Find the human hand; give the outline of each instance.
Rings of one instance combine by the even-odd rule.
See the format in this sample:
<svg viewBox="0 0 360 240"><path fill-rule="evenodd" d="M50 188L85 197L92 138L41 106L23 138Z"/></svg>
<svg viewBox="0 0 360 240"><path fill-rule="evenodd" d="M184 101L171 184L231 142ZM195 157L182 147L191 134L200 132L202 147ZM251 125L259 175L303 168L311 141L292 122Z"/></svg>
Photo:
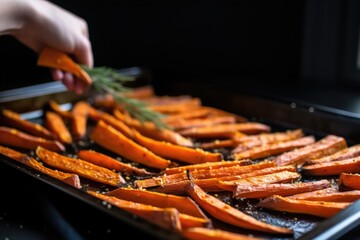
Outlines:
<svg viewBox="0 0 360 240"><path fill-rule="evenodd" d="M11 9L11 4L13 7L13 16L7 21L13 21L13 26L7 29L2 30L12 35L21 42L38 53L45 47L51 47L62 51L72 56L77 63L86 65L92 68L93 64L93 55L88 34L88 27L85 20L50 2L43 0L0 0L0 7L5 6ZM52 69L52 79L61 81L69 89L79 94L83 92L87 87L72 74L56 69ZM0 12L4 11L4 7ZM0 29L1 32L1 24Z"/></svg>

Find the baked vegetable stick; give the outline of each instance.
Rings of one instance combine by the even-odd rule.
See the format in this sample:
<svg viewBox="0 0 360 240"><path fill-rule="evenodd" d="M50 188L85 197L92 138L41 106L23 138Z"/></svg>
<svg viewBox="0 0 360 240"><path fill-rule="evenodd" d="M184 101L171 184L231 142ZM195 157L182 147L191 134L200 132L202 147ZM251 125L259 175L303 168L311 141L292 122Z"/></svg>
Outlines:
<svg viewBox="0 0 360 240"><path fill-rule="evenodd" d="M66 111L62 109L60 105L54 100L50 100L49 103L50 108L55 112L65 119L67 119L71 120L73 116L73 115L70 111Z"/></svg>
<svg viewBox="0 0 360 240"><path fill-rule="evenodd" d="M48 139L54 139L54 137L52 133L42 125L24 119L17 113L7 109L3 109L1 118L5 123L11 127L18 129L32 135L43 138Z"/></svg>
<svg viewBox="0 0 360 240"><path fill-rule="evenodd" d="M144 85L146 86L142 86L133 88L133 90L129 92L125 92L124 95L130 98L140 99L144 99L145 100L152 97L155 97L155 94L153 86L149 85Z"/></svg>
<svg viewBox="0 0 360 240"><path fill-rule="evenodd" d="M166 95L162 96L155 95L153 96L142 100L151 106L164 105L165 105L181 103L191 102L196 103L197 106L201 102L199 98L194 98L190 95L184 95L170 96ZM192 100L197 99L194 101Z"/></svg>
<svg viewBox="0 0 360 240"><path fill-rule="evenodd" d="M186 112L190 110L191 109L195 109L201 106L201 100L198 98L193 98L185 100L184 100L180 102L171 103L167 104L155 105L149 106L150 109L164 114L169 114L173 113Z"/></svg>
<svg viewBox="0 0 360 240"><path fill-rule="evenodd" d="M77 154L80 159L87 161L99 166L104 167L111 170L115 170L119 172L141 176L151 175L152 173L149 172L144 169L138 168L129 164L124 163L104 154L91 150L80 150Z"/></svg>
<svg viewBox="0 0 360 240"><path fill-rule="evenodd" d="M252 148L244 151L233 154L234 159L254 159L263 158L282 153L311 144L315 142L315 138L312 136L308 136L302 138L289 141L270 144L267 144L255 147Z"/></svg>
<svg viewBox="0 0 360 240"><path fill-rule="evenodd" d="M351 174L342 172L340 175L338 181L338 186L340 190L360 190L360 174L358 173Z"/></svg>
<svg viewBox="0 0 360 240"><path fill-rule="evenodd" d="M73 133L77 140L78 139L82 139L86 136L87 130L87 119L90 109L90 105L86 102L82 101L78 101L73 107L72 112L73 116L72 121L72 127Z"/></svg>
<svg viewBox="0 0 360 240"><path fill-rule="evenodd" d="M116 197L120 199L135 202L141 203L158 207L165 208L173 207L177 209L180 213L184 213L195 217L207 219L209 221L210 221L195 202L191 198L183 196L179 196L168 194L160 193L138 189L126 188L118 188L110 192L106 193L106 195Z"/></svg>
<svg viewBox="0 0 360 240"><path fill-rule="evenodd" d="M306 175L323 176L335 175L339 175L342 173L356 173L360 172L360 157L351 158L351 159L322 163L304 166L301 168L301 172Z"/></svg>
<svg viewBox="0 0 360 240"><path fill-rule="evenodd" d="M41 146L50 150L58 152L63 151L65 151L65 146L61 143L59 141L46 139L28 134L20 131L16 129L0 126L0 144L1 144L9 146L17 147L25 149L29 149L34 150L37 146Z"/></svg>
<svg viewBox="0 0 360 240"><path fill-rule="evenodd" d="M79 176L75 174L67 173L58 170L54 170L46 167L42 164L38 162L38 161L27 155L16 151L12 149L2 146L0 146L0 154L1 154L19 162L35 169L45 174L60 180L74 187L79 189L82 187L81 185Z"/></svg>
<svg viewBox="0 0 360 240"><path fill-rule="evenodd" d="M153 152L154 153L160 156L168 159L177 160L185 163L192 164L196 164L208 162L218 162L222 160L222 153L214 153L203 150L199 148L196 149L174 144L167 142L155 140L142 135L134 129L134 139L137 143Z"/></svg>
<svg viewBox="0 0 360 240"><path fill-rule="evenodd" d="M330 181L326 180L321 180L317 181L310 182L288 183L279 183L269 184L265 183L265 184L254 185L238 184L234 190L233 197L240 198L264 198L273 195L287 196L305 192L309 192L312 191L326 188L331 186Z"/></svg>
<svg viewBox="0 0 360 240"><path fill-rule="evenodd" d="M312 144L281 154L274 159L277 165L281 166L286 165L300 165L309 160L318 158L330 155L347 147L347 144L344 138L338 136L332 135L328 135L322 139Z"/></svg>
<svg viewBox="0 0 360 240"><path fill-rule="evenodd" d="M216 125L218 124L235 123L236 121L235 117L231 116L215 116L211 117L204 118L188 119L180 119L177 121L168 123L173 129L177 131L179 130L186 129L194 127L199 127Z"/></svg>
<svg viewBox="0 0 360 240"><path fill-rule="evenodd" d="M244 166L236 166L228 167L213 169L190 170L190 175L191 173L192 178L196 179L213 178L217 177L226 176L237 175L251 172L257 170L266 168L274 166L271 162L261 162L261 163ZM176 173L178 174L164 175L147 179L137 180L133 183L139 188L144 188L157 186L180 181L188 180L188 173Z"/></svg>
<svg viewBox="0 0 360 240"><path fill-rule="evenodd" d="M289 196L289 198L299 200L319 201L332 202L353 202L359 199L360 199L360 190L341 191L341 192L337 189L333 187L328 187L330 188L324 189L321 192L320 190Z"/></svg>
<svg viewBox="0 0 360 240"><path fill-rule="evenodd" d="M301 175L299 173L290 171L282 171L280 172L279 172L263 175L244 178L235 180L225 181L218 181L218 187L224 189L224 191L229 191L234 192L238 185L242 184L251 185L269 184L278 183L287 183L295 181L300 179Z"/></svg>
<svg viewBox="0 0 360 240"><path fill-rule="evenodd" d="M230 181L244 179L257 176L265 175L271 173L279 172L287 170L288 171L296 172L296 168L292 166L285 166L283 167L271 167L263 169L257 170L251 172L238 175L227 176L211 178L201 179L196 179L179 181L175 181L168 183L163 184L158 187L152 189L152 191L166 193L170 194L183 195L185 194L184 189L185 187L190 181L193 182L207 192L223 192L224 188L219 186L219 181Z"/></svg>
<svg viewBox="0 0 360 240"><path fill-rule="evenodd" d="M360 156L360 144L358 145L356 145L346 148L331 155L327 156L317 159L310 160L305 163L307 164L314 164L326 162L336 161L343 160Z"/></svg>
<svg viewBox="0 0 360 240"><path fill-rule="evenodd" d="M67 144L71 144L72 142L72 137L70 132L66 125L61 116L54 112L47 111L45 115L45 122L47 127L56 137L56 139L63 143Z"/></svg>
<svg viewBox="0 0 360 240"><path fill-rule="evenodd" d="M44 48L43 48L39 55L37 63L38 66L48 67L50 68L59 69L73 74L86 85L91 85L92 81L91 77L82 69L80 65L75 62L66 54L65 53L55 49L46 47Z"/></svg>
<svg viewBox="0 0 360 240"><path fill-rule="evenodd" d="M289 130L284 132L266 133L261 133L256 135L240 136L242 137L235 136L233 137L233 141L237 142L238 145L232 151L232 153L236 153L239 152L258 146L266 144L276 143L289 141L301 138L304 134L302 130L300 129L296 129L294 130Z"/></svg>
<svg viewBox="0 0 360 240"><path fill-rule="evenodd" d="M153 124L155 123L148 122L142 123L139 121L130 117L126 116L117 109L115 109L114 112L114 116L123 121L130 127L134 128L135 129L145 136L161 141L164 141L183 146L189 147L193 147L194 145L192 141L191 140L184 137L175 131L163 128L164 129L159 129Z"/></svg>
<svg viewBox="0 0 360 240"><path fill-rule="evenodd" d="M128 126L122 121L120 120L108 113L100 111L90 106L89 109L89 117L93 119L94 121L98 121L102 120L103 121L114 128L119 131L127 137L132 138L134 134L132 129Z"/></svg>
<svg viewBox="0 0 360 240"><path fill-rule="evenodd" d="M176 114L166 115L163 119L164 122L169 124L176 123L179 121L181 121L184 119L194 119L206 117L209 113L210 112L209 110L202 107L198 107L200 108L193 109L192 111L184 112Z"/></svg>
<svg viewBox="0 0 360 240"><path fill-rule="evenodd" d="M258 238L248 235L241 234L227 231L225 230L219 229L205 228L198 227L194 228L189 228L185 229L182 231L182 235L187 239L192 240L260 240L263 238Z"/></svg>
<svg viewBox="0 0 360 240"><path fill-rule="evenodd" d="M233 148L237 146L238 144L235 140L231 139L226 139L224 140L216 140L212 142L202 143L199 147L203 149L207 149L224 148Z"/></svg>
<svg viewBox="0 0 360 240"><path fill-rule="evenodd" d="M210 162L195 164L177 167L168 168L163 171L163 174L169 175L177 173L183 173L187 171L185 170L195 170L208 169L208 170L212 169L216 169L224 167L239 166L249 165L252 164L252 160L233 160L229 161L211 162Z"/></svg>
<svg viewBox="0 0 360 240"><path fill-rule="evenodd" d="M292 230L287 228L277 226L265 223L254 218L225 203L222 201L206 193L198 186L190 182L185 188L190 197L197 203L209 214L215 218L219 220L238 227L260 231L264 232L282 234L293 234Z"/></svg>
<svg viewBox="0 0 360 240"><path fill-rule="evenodd" d="M212 126L198 127L178 131L181 135L186 137L201 138L231 138L237 132L248 134L258 134L264 132L270 132L270 126L261 123L253 122L246 122L244 123L238 123L220 124Z"/></svg>
<svg viewBox="0 0 360 240"><path fill-rule="evenodd" d="M131 213L139 217L159 226L163 228L168 229L175 231L180 231L182 227L181 224L178 210L174 208L160 208L149 205L123 200L117 198L112 196L108 196L103 194L92 191L86 191L91 195L107 202L115 206Z"/></svg>
<svg viewBox="0 0 360 240"><path fill-rule="evenodd" d="M133 141L109 125L100 120L95 127L91 133L90 138L95 142L106 149L110 150L128 159L145 165L149 167L160 169L165 169L171 165L171 161L164 159L138 144Z"/></svg>
<svg viewBox="0 0 360 240"><path fill-rule="evenodd" d="M227 111L214 107L207 106L203 106L200 108L208 110L212 116L234 116L236 119L238 123L247 122L248 120L244 117Z"/></svg>
<svg viewBox="0 0 360 240"><path fill-rule="evenodd" d="M282 197L278 195L274 195L272 196L261 200L258 206L278 211L293 213L307 214L324 218L329 218L333 216L350 205L352 203L335 202L313 201L303 200L299 200Z"/></svg>
<svg viewBox="0 0 360 240"><path fill-rule="evenodd" d="M70 158L45 149L41 147L37 147L36 152L37 156L44 162L49 165L55 168L68 172L77 174L82 177L98 182L106 184L117 187L126 182L119 174L107 169L79 159Z"/></svg>

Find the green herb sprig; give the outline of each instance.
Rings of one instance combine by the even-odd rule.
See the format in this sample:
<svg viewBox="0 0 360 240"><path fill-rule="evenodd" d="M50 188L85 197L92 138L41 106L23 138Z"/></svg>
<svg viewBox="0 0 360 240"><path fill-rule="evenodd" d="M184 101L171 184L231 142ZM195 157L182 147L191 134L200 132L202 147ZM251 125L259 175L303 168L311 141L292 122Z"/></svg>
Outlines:
<svg viewBox="0 0 360 240"><path fill-rule="evenodd" d="M93 85L97 92L101 94L110 94L114 98L115 102L125 109L132 117L138 120L142 123L149 122L153 122L157 128L165 128L170 129L161 119L165 116L162 114L151 110L145 102L135 99L127 97L124 93L130 92L134 89L132 89L123 85L127 83L135 80L135 77L122 74L116 70L108 67L99 67L89 68L85 66L82 66L87 73L92 77L93 81Z"/></svg>

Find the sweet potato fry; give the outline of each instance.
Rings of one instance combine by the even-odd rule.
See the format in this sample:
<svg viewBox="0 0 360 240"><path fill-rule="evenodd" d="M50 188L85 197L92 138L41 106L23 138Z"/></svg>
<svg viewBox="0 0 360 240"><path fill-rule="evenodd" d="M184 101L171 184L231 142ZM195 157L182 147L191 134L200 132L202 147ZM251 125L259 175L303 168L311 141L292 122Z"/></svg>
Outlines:
<svg viewBox="0 0 360 240"><path fill-rule="evenodd" d="M270 126L261 123L253 122L246 122L244 123L238 123L220 124L212 126L198 127L178 131L181 135L186 137L201 138L231 138L237 132L248 134L256 134L264 132L270 132Z"/></svg>
<svg viewBox="0 0 360 240"><path fill-rule="evenodd" d="M170 166L171 162L157 155L128 138L120 132L108 125L102 121L99 121L96 126L93 130L90 136L92 140L101 146L118 154L128 159L145 165L154 168L161 169L165 169Z"/></svg>
<svg viewBox="0 0 360 240"><path fill-rule="evenodd" d="M75 174L65 173L58 170L53 170L44 166L36 160L29 156L25 154L21 153L9 148L2 146L0 146L0 154L1 154L19 162L23 164L33 168L43 173L66 183L79 189L82 187L81 185L79 176Z"/></svg>
<svg viewBox="0 0 360 240"><path fill-rule="evenodd" d="M241 166L253 164L251 160L234 160L232 161L210 162L195 164L177 167L168 168L163 171L163 174L169 175L179 173L183 173L187 171L185 170L194 170L209 169L207 170L226 167L237 166Z"/></svg>
<svg viewBox="0 0 360 240"><path fill-rule="evenodd" d="M240 198L265 198L274 195L286 196L312 191L326 188L331 185L330 181L326 180L321 180L312 182L286 183L279 183L269 184L265 183L265 184L254 185L238 184L234 190L233 197Z"/></svg>
<svg viewBox="0 0 360 240"><path fill-rule="evenodd" d="M29 149L34 150L37 146L41 146L50 150L58 152L65 151L65 146L61 143L59 141L46 139L28 134L20 131L16 129L0 126L0 144L6 145L9 146L17 147L25 149Z"/></svg>
<svg viewBox="0 0 360 240"><path fill-rule="evenodd" d="M360 172L360 157L357 157L353 158L344 160L329 162L327 162L316 164L304 166L301 168L301 172L306 175L323 176L335 175L339 175L342 173L356 173Z"/></svg>
<svg viewBox="0 0 360 240"><path fill-rule="evenodd" d="M218 177L202 179L195 179L189 180L175 181L168 183L163 184L158 187L152 189L152 191L171 194L181 195L185 195L184 189L187 184L191 182L195 183L197 185L207 192L221 192L225 191L223 187L219 186L219 181L232 181L250 178L252 177L270 174L271 173L273 174L277 172L288 171L292 172L296 172L296 168L292 166L283 166L281 167L271 167L252 171L252 172L236 175Z"/></svg>
<svg viewBox="0 0 360 240"><path fill-rule="evenodd" d="M301 175L299 173L290 171L282 171L280 172L271 173L269 174L256 176L239 179L235 180L227 181L218 181L217 185L225 191L229 191L234 192L238 185L242 184L249 185L271 184L276 183L287 183L295 181L300 179Z"/></svg>
<svg viewBox="0 0 360 240"><path fill-rule="evenodd" d="M302 130L300 129L296 129L294 130L290 130L283 132L268 133L264 133L253 135L245 136L237 137L239 136L234 136L232 140L236 142L237 142L238 145L232 151L232 153L235 153L243 151L248 149L266 144L269 144L289 141L301 138L304 134Z"/></svg>
<svg viewBox="0 0 360 240"><path fill-rule="evenodd" d="M336 161L343 160L360 156L360 143L359 145L355 145L344 149L340 151L334 153L334 154L320 158L307 161L306 164L314 164L326 162Z"/></svg>
<svg viewBox="0 0 360 240"><path fill-rule="evenodd" d="M184 112L176 114L166 115L163 119L164 122L168 124L177 123L178 121L182 121L184 119L194 119L206 117L209 113L210 112L209 110L202 107L198 107L200 108L193 109L192 111Z"/></svg>
<svg viewBox="0 0 360 240"><path fill-rule="evenodd" d="M54 100L50 100L49 103L50 108L55 112L65 119L71 120L73 116L73 115L70 111L66 111L62 109L60 105Z"/></svg>
<svg viewBox="0 0 360 240"><path fill-rule="evenodd" d="M56 137L56 139L63 143L67 144L71 144L72 142L72 137L70 132L66 125L61 116L54 112L48 111L47 111L45 115L45 122L47 127Z"/></svg>
<svg viewBox="0 0 360 240"><path fill-rule="evenodd" d="M289 141L270 144L267 144L255 147L252 148L244 151L233 154L233 158L236 159L254 159L263 158L282 153L301 147L311 144L315 142L315 138L312 136L309 136Z"/></svg>
<svg viewBox="0 0 360 240"><path fill-rule="evenodd" d="M350 173L344 173L344 172L340 174L338 181L338 185L339 189L343 191L346 190L360 190L360 174L358 173L348 174Z"/></svg>
<svg viewBox="0 0 360 240"><path fill-rule="evenodd" d="M347 147L347 144L344 138L338 136L332 135L328 135L322 139L312 144L281 154L273 160L280 166L287 165L300 165L309 160L318 158L330 155Z"/></svg>
<svg viewBox="0 0 360 240"><path fill-rule="evenodd" d="M256 230L264 232L282 234L292 234L292 230L287 228L282 227L268 224L260 221L246 214L216 198L206 193L198 186L190 182L185 188L190 197L198 204L209 214L215 218L219 220L235 226L243 228L248 229Z"/></svg>
<svg viewBox="0 0 360 240"><path fill-rule="evenodd" d="M147 137L142 135L134 129L134 139L137 143L153 152L154 153L160 156L168 159L175 160L190 164L196 164L208 162L218 162L222 160L222 155L219 153L214 153L202 150L201 148L196 149L174 144L169 142L159 141Z"/></svg>
<svg viewBox="0 0 360 240"><path fill-rule="evenodd" d="M120 199L135 202L154 206L162 208L166 208L173 207L177 209L180 213L184 213L195 217L207 219L209 221L210 221L195 202L191 198L183 196L179 196L168 194L160 193L149 191L137 189L127 188L118 188L110 192L106 193L106 195L116 197Z"/></svg>
<svg viewBox="0 0 360 240"><path fill-rule="evenodd" d="M247 173L257 170L267 168L275 165L271 162L261 162L261 163L244 166L236 166L228 167L213 169L190 170L190 173L194 180L195 179L213 178L217 177L236 175ZM168 175L164 175L148 179L136 180L135 185L139 188L144 188L157 186L181 181L188 180L188 174L183 172L184 173L180 173Z"/></svg>
<svg viewBox="0 0 360 240"><path fill-rule="evenodd" d="M350 205L352 203L335 202L313 201L303 200L299 200L282 197L278 195L274 195L264 199L260 201L259 206L262 207L274 210L279 211L294 213L306 214L320 217L325 218L329 218L333 216Z"/></svg>
<svg viewBox="0 0 360 240"><path fill-rule="evenodd" d="M107 202L115 206L131 213L139 217L159 226L163 228L175 231L180 231L182 227L181 224L178 210L174 208L160 208L148 205L119 199L115 197L106 195L92 191L86 191L91 195Z"/></svg>
<svg viewBox="0 0 360 240"><path fill-rule="evenodd" d="M289 198L299 200L317 201L334 202L353 202L359 199L360 199L360 190L356 190L344 191L341 192L337 189L333 187L330 187L325 189L309 192L304 193L300 194L296 194L288 197Z"/></svg>
<svg viewBox="0 0 360 240"><path fill-rule="evenodd" d="M248 122L248 119L244 117L237 114L230 112L214 107L207 106L203 106L200 108L208 110L210 112L210 116L231 116L235 117L238 123Z"/></svg>
<svg viewBox="0 0 360 240"><path fill-rule="evenodd" d="M195 228L189 228L185 229L182 231L182 235L187 239L192 240L260 240L263 238L258 238L251 236L246 235L227 231L226 230L218 229L204 228L199 227Z"/></svg>
<svg viewBox="0 0 360 240"><path fill-rule="evenodd" d="M189 119L180 119L177 121L168 123L173 129L177 131L194 127L202 127L215 125L220 124L235 123L236 121L235 117L231 116L216 116L212 117L203 118Z"/></svg>
<svg viewBox="0 0 360 240"><path fill-rule="evenodd" d="M111 170L115 170L119 172L125 173L129 175L134 175L143 176L149 175L153 174L149 172L145 169L138 168L129 164L124 163L104 154L91 150L80 150L77 154L80 159L87 161L99 166L104 167Z"/></svg>
<svg viewBox="0 0 360 240"><path fill-rule="evenodd" d="M106 184L117 187L126 182L119 174L114 172L110 170L79 159L70 158L45 149L41 147L37 147L36 152L37 156L44 162L49 165L55 168L68 172L77 174L82 177L98 182Z"/></svg>
<svg viewBox="0 0 360 240"><path fill-rule="evenodd" d="M25 132L31 135L47 139L54 139L54 137L52 133L42 125L38 124L22 118L18 113L12 111L7 109L3 109L2 112L1 118L3 122L9 126Z"/></svg>
<svg viewBox="0 0 360 240"><path fill-rule="evenodd" d="M169 142L175 144L188 147L192 147L194 146L193 142L189 139L184 137L178 133L172 130L163 128L164 129L159 129L154 125L155 124L150 122L146 122L143 124L139 121L135 119L130 118L126 116L118 110L114 110L114 116L121 120L125 122L128 126L133 128L140 132L143 135L152 138L156 140Z"/></svg>
<svg viewBox="0 0 360 240"><path fill-rule="evenodd" d="M149 106L150 109L164 114L170 114L175 113L186 112L190 110L188 109L195 109L201 106L201 100L198 98L189 98L191 99L184 100L180 102L171 103L167 104L155 105Z"/></svg>
<svg viewBox="0 0 360 240"><path fill-rule="evenodd" d="M78 101L80 102L75 103L71 112L72 112L73 116L72 121L72 127L73 133L77 140L78 139L82 139L86 136L87 130L87 120L90 109L90 105L87 102L83 101Z"/></svg>
<svg viewBox="0 0 360 240"><path fill-rule="evenodd" d="M140 99L144 99L144 100L148 99L152 97L155 97L155 94L153 86L149 85L145 85L145 86L136 87L132 89L133 90L125 93L124 94L124 95L130 98Z"/></svg>
<svg viewBox="0 0 360 240"><path fill-rule="evenodd" d="M80 65L75 62L65 53L55 49L46 47L44 48L43 48L39 55L37 63L38 66L48 67L50 68L59 69L73 74L85 84L89 86L92 82L92 81L91 77L82 69Z"/></svg>
<svg viewBox="0 0 360 240"><path fill-rule="evenodd" d="M210 142L202 143L198 146L201 148L204 149L208 149L225 148L233 148L237 146L238 146L238 144L235 140L231 139L226 139L224 140L217 140Z"/></svg>

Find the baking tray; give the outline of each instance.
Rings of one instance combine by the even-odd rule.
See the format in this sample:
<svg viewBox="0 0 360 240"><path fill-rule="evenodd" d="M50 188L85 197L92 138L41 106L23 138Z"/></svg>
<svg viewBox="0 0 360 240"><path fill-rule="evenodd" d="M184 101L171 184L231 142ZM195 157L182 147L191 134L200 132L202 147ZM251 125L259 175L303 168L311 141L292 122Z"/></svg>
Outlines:
<svg viewBox="0 0 360 240"><path fill-rule="evenodd" d="M294 129L300 127L304 130L307 135L312 134L320 138L330 132L346 138L350 144L358 141L350 135L346 135L341 127L345 125L350 126L354 129L360 124L358 119L354 116L343 115L328 109L322 109L316 106L316 110L309 111L309 106L303 103L294 108L294 105L285 101L276 101L237 93L233 94L227 91L222 92L216 89L216 98L222 98L221 105L217 102L211 102L215 99L209 85L206 92L196 91L198 86L194 84L185 87L182 83L176 88L178 92L172 92L169 88L169 95L177 95L185 93L181 91L183 86L187 89L186 93L190 95L200 97L206 104L246 116L250 119L268 124L272 127L273 131L278 130ZM292 214L274 213L270 211L259 211L253 206L251 201L244 200L244 202L237 202L240 208L257 218L264 218L275 224L279 223L290 226L295 230L294 237L271 235L237 229L215 221L213 225L241 233L250 233L256 236L272 239L337 239L358 226L360 215L360 203L356 202L346 209L332 218L325 220L319 218ZM0 162L5 164L50 186L63 194L70 196L76 201L84 202L90 206L99 210L112 217L126 226L131 226L157 239L183 239L179 234L168 231L141 219L137 218L127 212L114 207L110 207L102 201L93 197L81 190L76 189L26 166L0 155ZM5 107L21 113L24 118L41 123L44 107L49 100L53 99L65 106L71 107L71 103L83 99L87 99L94 94L90 91L81 97L69 92L60 84L56 82L44 84L2 92L0 92L0 108ZM332 129L316 128L316 125L306 125L320 120L330 122ZM299 116L306 121L302 122L291 121ZM225 201L229 201L229 195L221 195ZM272 114L267 116L268 108L272 110Z"/></svg>

